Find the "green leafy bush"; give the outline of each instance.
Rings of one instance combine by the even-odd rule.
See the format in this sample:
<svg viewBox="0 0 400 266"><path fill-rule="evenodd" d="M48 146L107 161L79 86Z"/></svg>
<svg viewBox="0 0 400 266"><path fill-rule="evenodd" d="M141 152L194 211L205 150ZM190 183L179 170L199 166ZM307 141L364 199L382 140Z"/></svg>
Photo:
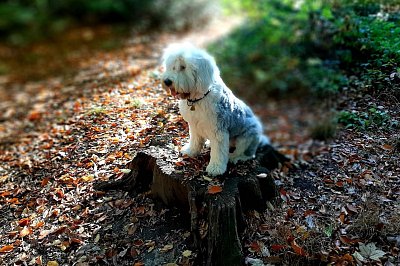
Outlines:
<svg viewBox="0 0 400 266"><path fill-rule="evenodd" d="M327 60L326 52L321 49L315 49L320 41L315 34L310 15L318 10L322 16L329 17L333 16L328 8L324 8L321 1L307 1L302 5L298 5L298 1L290 0L285 1L269 0L260 1L248 0L241 2L241 8L246 11L249 17L245 24L229 36L211 47L221 66L223 75L228 84L238 87L252 87L256 89L256 93L277 94L285 94L289 92L298 92L311 91L318 95L324 96L333 92L337 92L340 87L347 84L347 80L338 69L338 63L334 60Z"/></svg>
<svg viewBox="0 0 400 266"><path fill-rule="evenodd" d="M360 76L364 87L374 89L389 88L396 97L400 96L399 84L400 80L400 19L398 1L394 0L385 1L361 0L339 0L335 1L313 0L296 1L292 0L279 1L275 0L244 0L229 2L230 6L246 12L248 19L244 25L229 36L211 47L216 55L227 83L233 87L255 87L258 93L272 94L302 91L309 91L315 94L324 96L335 93L348 84L347 76L354 75Z"/></svg>
<svg viewBox="0 0 400 266"><path fill-rule="evenodd" d="M391 119L391 118L387 112L374 107L370 107L367 111L363 112L349 111L342 111L338 113L338 122L342 124L347 128L353 128L365 130L371 127L393 126L397 126L397 121Z"/></svg>

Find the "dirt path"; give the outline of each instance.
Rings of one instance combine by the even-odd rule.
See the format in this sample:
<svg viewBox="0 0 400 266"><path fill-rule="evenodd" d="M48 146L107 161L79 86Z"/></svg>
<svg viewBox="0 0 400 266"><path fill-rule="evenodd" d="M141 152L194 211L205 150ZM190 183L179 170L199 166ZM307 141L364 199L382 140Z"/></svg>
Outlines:
<svg viewBox="0 0 400 266"><path fill-rule="evenodd" d="M1 78L0 101L0 264L57 265L48 263L55 260L61 265L110 265L160 265L164 263L196 264L196 250L191 247L187 224L182 223L180 210L168 209L152 199L146 192L134 195L119 191L105 194L93 190L92 183L97 180L106 180L125 171L124 166L134 155L137 150L154 145L160 135L169 135L171 148L176 149L187 139L186 125L178 114L176 102L162 90L159 83L161 51L168 43L183 39L202 46L228 32L230 23L225 22L185 36L157 35L134 35L128 39L122 39L122 45L116 50L89 51L76 57L68 55L76 70L64 75L60 74L33 82L11 76ZM281 200L274 208L263 213L253 212L247 214L247 228L242 238L246 256L277 264L287 261L304 265L311 261L318 262L333 261L355 263L353 255L359 243L376 243L377 249L384 251L383 260L398 260L399 248L388 240L387 235L399 238L399 174L399 156L389 131L374 131L363 133L353 130L341 130L336 139L328 143L313 141L309 136L309 130L321 114L308 103L296 100L272 100L265 103L255 101L254 108L267 126L267 131L278 148L293 159L292 165L275 172L276 183L280 186ZM182 163L181 157L172 159Z"/></svg>

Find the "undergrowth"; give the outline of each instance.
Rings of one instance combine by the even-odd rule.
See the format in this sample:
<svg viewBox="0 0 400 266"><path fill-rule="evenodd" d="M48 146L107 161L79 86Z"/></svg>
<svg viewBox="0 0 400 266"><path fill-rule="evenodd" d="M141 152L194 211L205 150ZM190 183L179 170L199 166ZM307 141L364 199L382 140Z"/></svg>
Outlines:
<svg viewBox="0 0 400 266"><path fill-rule="evenodd" d="M383 95L392 101L400 101L400 11L398 1L386 1L358 0L316 1L308 0L302 1L288 0L284 1L271 0L228 1L231 12L239 11L247 14L247 21L229 36L209 47L216 56L224 79L230 87L241 92L249 98L268 96L280 97L285 96L306 96L321 102L334 100L346 89L356 90L363 94L376 95ZM368 110L357 111L345 109L336 115L336 119L332 119L329 126L324 123L311 131L320 139L331 138L335 131L336 123L359 130L365 130L378 127L396 128L399 122L388 112L371 106ZM352 77L357 77L355 82L351 82Z"/></svg>

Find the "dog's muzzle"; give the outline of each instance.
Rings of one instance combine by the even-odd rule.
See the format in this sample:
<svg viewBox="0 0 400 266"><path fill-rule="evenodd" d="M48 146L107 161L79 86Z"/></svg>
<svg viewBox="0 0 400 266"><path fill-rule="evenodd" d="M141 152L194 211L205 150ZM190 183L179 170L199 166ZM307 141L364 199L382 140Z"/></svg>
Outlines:
<svg viewBox="0 0 400 266"><path fill-rule="evenodd" d="M190 97L190 93L178 92L175 88L173 84L173 81L167 78L163 80L163 82L165 86L174 97L182 99L188 99Z"/></svg>
<svg viewBox="0 0 400 266"><path fill-rule="evenodd" d="M168 78L164 80L164 84L168 87L170 87L171 86L173 82L169 79Z"/></svg>

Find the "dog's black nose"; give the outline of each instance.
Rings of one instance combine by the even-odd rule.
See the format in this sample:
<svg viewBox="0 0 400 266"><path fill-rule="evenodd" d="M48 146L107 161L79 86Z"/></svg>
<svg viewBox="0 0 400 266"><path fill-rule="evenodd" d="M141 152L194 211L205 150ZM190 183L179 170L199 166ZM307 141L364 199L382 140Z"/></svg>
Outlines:
<svg viewBox="0 0 400 266"><path fill-rule="evenodd" d="M172 81L171 80L167 78L167 79L164 80L164 84L167 86L171 86L172 85Z"/></svg>

